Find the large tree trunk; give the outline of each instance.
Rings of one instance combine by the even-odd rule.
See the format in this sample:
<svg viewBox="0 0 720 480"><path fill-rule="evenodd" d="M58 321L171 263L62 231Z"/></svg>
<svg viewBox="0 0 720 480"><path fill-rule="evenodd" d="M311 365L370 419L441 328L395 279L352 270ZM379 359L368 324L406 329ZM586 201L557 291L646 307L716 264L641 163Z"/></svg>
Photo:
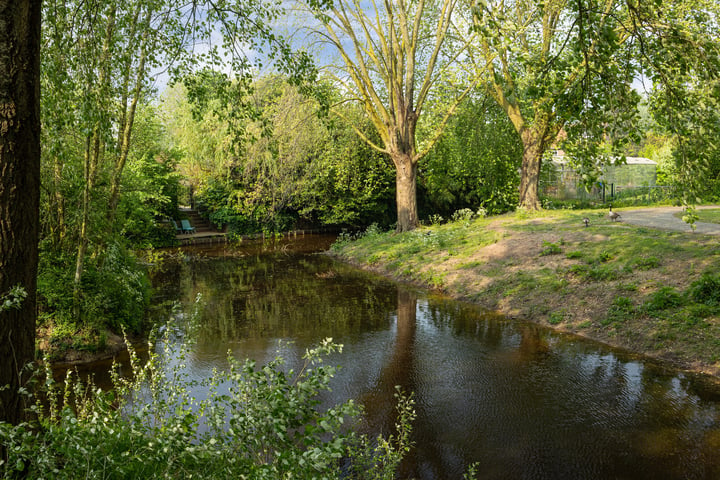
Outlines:
<svg viewBox="0 0 720 480"><path fill-rule="evenodd" d="M5 297L14 286L20 287L28 294L17 306L6 307L0 302L0 421L16 423L24 418L25 406L19 390L26 380L23 367L34 360L36 316L36 284L38 260L40 165L39 62L41 11L40 2L31 0L8 0L0 4L0 296Z"/></svg>
<svg viewBox="0 0 720 480"><path fill-rule="evenodd" d="M519 206L529 210L539 210L541 207L539 196L539 184L542 156L544 152L543 143L538 137L533 130L528 129L522 132L521 136L523 144L523 155L522 159L521 172L519 196Z"/></svg>
<svg viewBox="0 0 720 480"><path fill-rule="evenodd" d="M418 227L419 223L417 209L417 195L416 191L417 169L417 162L413 160L411 156L404 154L397 154L392 157L396 168L396 191L397 213L397 232L411 231Z"/></svg>

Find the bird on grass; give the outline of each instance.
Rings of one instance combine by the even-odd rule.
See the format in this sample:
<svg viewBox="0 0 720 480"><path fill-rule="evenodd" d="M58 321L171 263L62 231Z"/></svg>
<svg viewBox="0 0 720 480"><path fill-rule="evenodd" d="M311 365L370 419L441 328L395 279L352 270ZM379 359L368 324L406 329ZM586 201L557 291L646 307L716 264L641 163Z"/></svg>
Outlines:
<svg viewBox="0 0 720 480"><path fill-rule="evenodd" d="M613 211L612 209L612 205L610 203L608 216L612 221L616 221L621 218L621 215L618 213Z"/></svg>
<svg viewBox="0 0 720 480"><path fill-rule="evenodd" d="M588 217L584 217L583 220L585 227L588 227L589 225L589 219Z"/></svg>

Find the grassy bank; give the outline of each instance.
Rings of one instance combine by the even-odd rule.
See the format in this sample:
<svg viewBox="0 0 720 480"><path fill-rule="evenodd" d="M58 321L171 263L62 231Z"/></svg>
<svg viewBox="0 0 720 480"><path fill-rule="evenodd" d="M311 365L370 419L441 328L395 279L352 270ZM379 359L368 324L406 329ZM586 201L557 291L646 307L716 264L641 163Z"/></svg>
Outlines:
<svg viewBox="0 0 720 480"><path fill-rule="evenodd" d="M332 254L344 260L398 279L440 290L451 296L476 303L509 316L525 319L665 360L679 367L720 376L720 277L717 273L720 265L720 239L715 236L667 232L610 221L603 210L574 211L546 211L535 214L519 213L489 218L459 219L445 224L421 227L416 231L400 234L370 230L358 239L343 238L332 247ZM590 225L585 227L583 217L590 218Z"/></svg>

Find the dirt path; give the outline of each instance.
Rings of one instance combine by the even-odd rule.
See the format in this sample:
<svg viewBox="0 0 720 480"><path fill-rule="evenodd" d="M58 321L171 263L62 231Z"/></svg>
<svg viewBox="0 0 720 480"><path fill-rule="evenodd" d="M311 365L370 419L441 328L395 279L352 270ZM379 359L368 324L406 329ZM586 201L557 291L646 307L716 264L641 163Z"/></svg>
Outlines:
<svg viewBox="0 0 720 480"><path fill-rule="evenodd" d="M621 210L617 211L621 214L621 221L635 225L665 230L685 232L692 233L692 228L680 218L674 216L678 213L683 211L683 207L657 207L632 210ZM720 224L696 222L696 233L718 235L720 235ZM712 208L720 208L717 206L702 206L697 209Z"/></svg>

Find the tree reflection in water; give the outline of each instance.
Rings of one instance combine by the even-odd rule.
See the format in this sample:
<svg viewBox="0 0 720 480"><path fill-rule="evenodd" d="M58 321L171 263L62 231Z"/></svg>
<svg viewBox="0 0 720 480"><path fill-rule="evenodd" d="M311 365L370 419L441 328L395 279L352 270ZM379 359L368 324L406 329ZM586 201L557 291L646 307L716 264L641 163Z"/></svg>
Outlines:
<svg viewBox="0 0 720 480"><path fill-rule="evenodd" d="M720 398L717 389L702 387L693 377L659 368L654 364L572 336L561 335L538 326L487 314L473 306L426 294L353 269L321 255L291 254L287 249L248 246L181 258L156 274L158 317L166 318L172 301L178 300L188 308L200 292L204 303L191 368L196 378L204 378L212 368L223 368L227 351L262 363L275 356L279 340L294 342L281 348L290 369L299 365L304 349L329 336L346 346L343 354L328 361L342 365L327 404L356 398L366 406L364 430L371 435L393 433L395 420L395 385L415 394L417 418L413 426L414 450L401 467L401 477L427 479L460 478L469 463L479 462L480 479L549 478L720 478Z"/></svg>

